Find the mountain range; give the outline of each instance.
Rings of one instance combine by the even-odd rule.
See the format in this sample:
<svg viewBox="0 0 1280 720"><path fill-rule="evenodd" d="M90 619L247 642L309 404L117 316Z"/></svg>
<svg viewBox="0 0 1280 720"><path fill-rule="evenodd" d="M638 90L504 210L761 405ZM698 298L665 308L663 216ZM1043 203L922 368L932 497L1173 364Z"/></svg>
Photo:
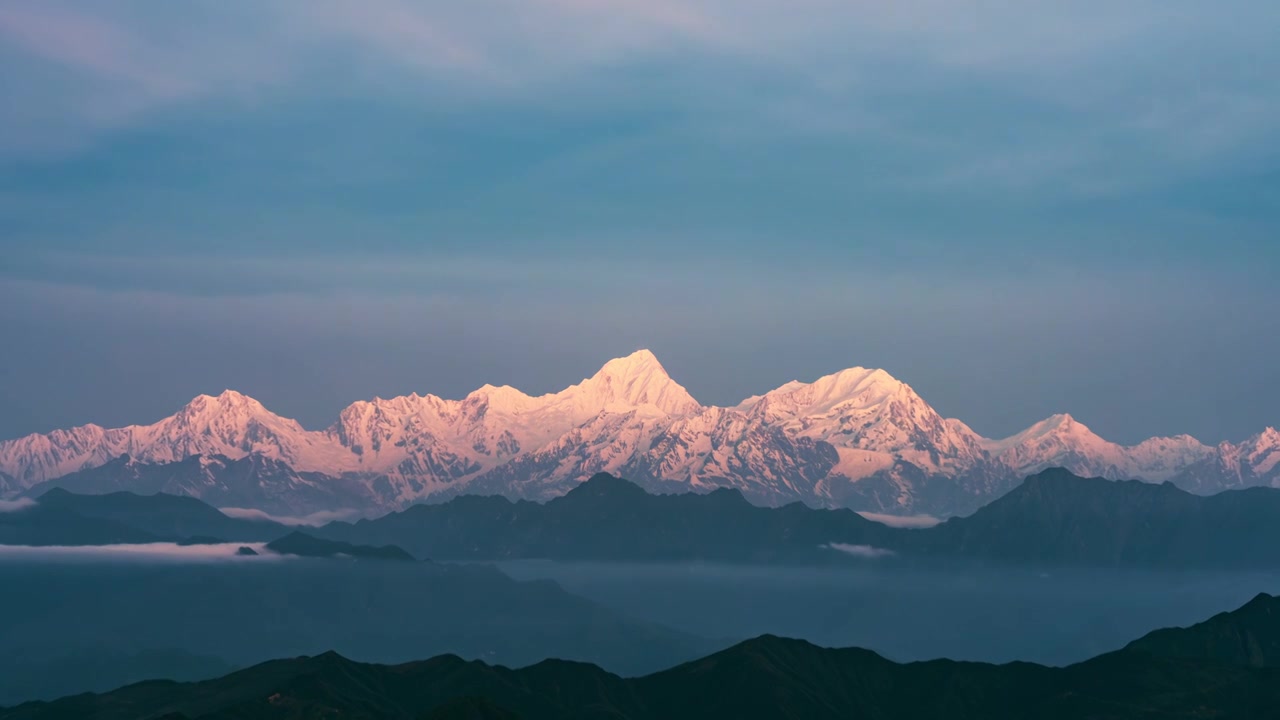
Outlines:
<svg viewBox="0 0 1280 720"><path fill-rule="evenodd" d="M1280 489L1254 488L1199 497L1171 485L1077 477L1059 468L1034 474L1010 492L973 513L927 528L893 528L846 509L814 509L797 502L776 509L753 506L735 489L719 489L709 493L652 495L628 481L601 473L546 504L466 495L441 504L419 505L375 519L332 523L310 531L321 537L367 545L398 545L417 555L454 560L554 559L560 561L697 561L746 563L819 564L872 560L882 563L969 563L1012 566L1180 569L1270 569L1280 564Z"/></svg>
<svg viewBox="0 0 1280 720"><path fill-rule="evenodd" d="M319 717L412 718L562 718L631 720L723 717L746 718L987 718L1272 718L1280 704L1280 599L1261 593L1244 606L1189 628L1157 631L1118 650L1061 669L1020 662L1001 665L943 660L898 664L865 649L827 649L802 641L765 635L691 662L643 677L623 678L589 664L550 660L515 670L449 655L393 666L358 663L335 653L268 662L218 679L192 683L145 681L102 695L83 694L50 703L32 703L0 712L2 720L113 720L117 718L252 719Z"/></svg>
<svg viewBox="0 0 1280 720"><path fill-rule="evenodd" d="M708 562L808 566L872 562L896 566L972 565L1049 567L1249 570L1270 569L1280 564L1280 489L1252 488L1199 497L1167 483L1079 478L1059 468L1035 474L1005 495L974 512L927 528L893 528L847 509L811 508L797 501L777 508L754 506L736 489L721 488L708 493L651 494L632 482L602 473L543 503L492 496L462 496L354 522L335 521L304 530L267 520L230 517L195 498L160 494L144 496L126 492L80 495L55 488L27 507L0 513L0 544L38 546L168 542L182 544L263 543L268 551L298 555L483 562L519 560L626 562Z"/></svg>
<svg viewBox="0 0 1280 720"><path fill-rule="evenodd" d="M242 507L291 516L345 508L368 514L472 493L538 500L556 497L597 472L620 473L654 491L736 489L756 504L781 505L790 502L899 514L964 515L1009 490L1023 477L1049 467L1064 467L1079 475L1163 482L1204 494L1232 488L1280 484L1280 433L1270 428L1242 442L1208 446L1188 436L1154 438L1130 447L1108 442L1068 415L1056 415L1004 440L985 439L959 420L944 418L909 386L880 369L852 368L807 383L794 381L730 407L703 406L671 378L652 352L645 350L606 363L596 374L560 392L533 397L509 386L486 385L458 400L412 395L352 403L327 430L309 430L235 391L197 397L176 414L152 424L110 429L88 425L0 442L0 495L36 495L54 486L85 492L126 490L194 495L221 507Z"/></svg>

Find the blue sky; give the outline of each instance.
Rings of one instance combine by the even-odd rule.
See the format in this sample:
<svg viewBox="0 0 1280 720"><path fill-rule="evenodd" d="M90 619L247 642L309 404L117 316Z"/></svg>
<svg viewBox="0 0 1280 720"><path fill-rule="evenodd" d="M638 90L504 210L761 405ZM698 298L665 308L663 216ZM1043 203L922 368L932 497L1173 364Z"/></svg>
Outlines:
<svg viewBox="0 0 1280 720"><path fill-rule="evenodd" d="M1261 1L1017 3L917 0L891 4L826 0L480 0L476 2L76 2L12 0L0 6L0 332L12 341L0 359L0 438L90 421L111 425L155 420L197 393L236 387L315 428L353 399L418 391L457 396L487 381L546 392L574 382L614 356L649 346L699 400L715 404L852 365L882 366L982 433L1001 436L1062 410L1119 442L1188 431L1204 440L1240 439L1280 420L1280 291L1280 43L1280 5Z"/></svg>

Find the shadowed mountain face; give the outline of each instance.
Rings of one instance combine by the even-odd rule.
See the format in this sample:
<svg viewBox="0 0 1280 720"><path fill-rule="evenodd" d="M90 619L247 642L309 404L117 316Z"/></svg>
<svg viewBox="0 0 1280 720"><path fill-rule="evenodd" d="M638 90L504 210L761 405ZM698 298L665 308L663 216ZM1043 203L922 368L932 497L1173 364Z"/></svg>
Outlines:
<svg viewBox="0 0 1280 720"><path fill-rule="evenodd" d="M245 542L273 540L289 533L291 528L273 522L229 517L206 503L193 497L161 493L141 495L130 492L117 492L99 495L78 494L55 487L37 498L42 507L64 509L82 516L119 522L158 537L176 539L196 537L227 538Z"/></svg>
<svg viewBox="0 0 1280 720"><path fill-rule="evenodd" d="M543 504L492 497L462 497L440 505L418 506L374 520L330 524L316 531L321 536L368 544L397 544L418 555L448 559L671 560L709 560L735 562L827 563L877 555L885 562L938 559L1015 564L1172 568L1268 568L1280 565L1280 490L1256 488L1202 498L1166 484L1079 478L1061 469L1045 470L974 514L925 529L892 529L850 511L812 509L798 503L779 508L758 508L730 489L703 495L651 495L627 481L599 474L563 496Z"/></svg>
<svg viewBox="0 0 1280 720"><path fill-rule="evenodd" d="M104 545L126 543L146 543L160 541L161 537L131 525L111 518L82 515L70 509L51 505L37 504L0 513L0 545L20 545L43 546L68 545Z"/></svg>
<svg viewBox="0 0 1280 720"><path fill-rule="evenodd" d="M0 513L0 545L71 546L147 543L151 542L232 539L243 542L256 542L276 539L288 534L292 528L272 522L232 518L195 498L168 494L138 495L127 491L98 495L82 495L56 488L45 493L27 506Z"/></svg>
<svg viewBox="0 0 1280 720"><path fill-rule="evenodd" d="M421 505L377 519L350 524L335 522L315 531L321 536L369 544L398 544L416 555L441 559L561 558L566 559L640 560L706 559L750 562L817 561L838 554L820 547L829 542L870 543L891 535L890 529L847 510L812 510L798 503L779 508L764 508L751 505L735 490L718 490L709 494L651 495L633 483L601 473L567 493L544 504L491 497L464 496L440 505Z"/></svg>
<svg viewBox="0 0 1280 720"><path fill-rule="evenodd" d="M1280 667L1280 600L1265 594L1261 594L1235 612L1224 612L1204 622L1187 629L1168 629L1156 631L1128 645L1125 650L1150 654L1154 656L1184 658L1190 660L1205 660L1227 664L1259 668Z"/></svg>
<svg viewBox="0 0 1280 720"><path fill-rule="evenodd" d="M396 545L416 557L443 560L485 560L538 559L616 561L711 561L745 563L828 564L874 559L887 563L951 561L1040 566L1263 569L1280 566L1280 489L1253 488L1204 497L1164 484L1080 478L1058 468L1041 472L972 515L922 529L891 528L847 510L814 509L797 503L778 508L755 507L735 490L722 489L706 494L652 495L633 483L601 473L547 503L465 495L439 505L420 505L376 519L306 529L313 546L319 539L374 547ZM193 498L122 493L91 497L54 489L32 507L0 514L0 540L7 544L84 545L197 538L242 542L281 539L293 529L273 523L231 518Z"/></svg>
<svg viewBox="0 0 1280 720"><path fill-rule="evenodd" d="M1114 566L1271 568L1280 565L1280 490L1257 488L1225 492L1206 497L1190 494L1171 485L1077 477L1058 468L1029 477L1022 485L968 517L952 519L934 528L899 536L907 542L897 547L931 553L1020 563L1027 562L1106 567Z"/></svg>
<svg viewBox="0 0 1280 720"><path fill-rule="evenodd" d="M100 465L79 470L34 485L23 493L26 497L39 497L57 488L81 494L95 494L127 492L149 495L159 493L194 497L216 507L251 508L282 515L307 514L314 512L374 505L366 485L342 476L296 470L281 460L259 454L251 454L233 459L220 455L186 457L172 462L140 462L128 455L122 455Z"/></svg>
<svg viewBox="0 0 1280 720"><path fill-rule="evenodd" d="M1280 599L1262 594L1246 606L1188 629L1159 631L1120 650L1061 670L1022 663L1003 665L933 661L900 665L861 649L826 649L800 641L765 635L707 657L645 677L625 679L590 665L550 660L516 671L450 656L396 666L366 665L333 654L270 662L211 681L189 684L156 682L133 685L105 695L87 695L0 711L3 720L110 720L145 717L234 718L245 720L314 717L412 718L431 717L607 718L626 720L724 717L745 718L947 718L951 720L1002 718L1264 718L1280 706L1280 671L1271 652L1239 654L1208 638L1249 638L1257 647L1276 648Z"/></svg>
<svg viewBox="0 0 1280 720"><path fill-rule="evenodd" d="M302 532L296 531L266 544L266 548L276 553L301 557L322 558L345 557L358 559L409 562L415 561L414 557L402 549L393 545L373 547L317 538Z"/></svg>

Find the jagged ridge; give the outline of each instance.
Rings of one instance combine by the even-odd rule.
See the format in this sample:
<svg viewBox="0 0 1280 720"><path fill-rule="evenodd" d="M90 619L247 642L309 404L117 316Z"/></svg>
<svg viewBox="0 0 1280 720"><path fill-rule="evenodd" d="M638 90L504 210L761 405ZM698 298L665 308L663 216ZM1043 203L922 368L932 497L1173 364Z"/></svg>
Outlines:
<svg viewBox="0 0 1280 720"><path fill-rule="evenodd" d="M144 475L158 489L278 512L311 512L340 506L382 509L471 492L540 499L559 495L596 472L612 472L634 478L651 489L735 487L756 503L775 505L797 500L816 505L891 512L964 513L1003 493L1025 475L1061 465L1080 475L1173 482L1196 493L1280 482L1280 435L1271 429L1243 443L1208 447L1187 436L1152 439L1128 448L1105 441L1069 415L1056 415L1004 440L985 439L958 420L943 418L910 387L882 370L855 367L806 383L795 381L731 407L704 407L671 378L652 352L642 350L605 364L596 374L558 393L533 397L509 386L486 385L459 400L417 394L352 403L327 430L311 431L235 391L196 398L176 414L151 425L109 429L89 425L0 442L0 492L8 495L68 482L79 490L138 489Z"/></svg>

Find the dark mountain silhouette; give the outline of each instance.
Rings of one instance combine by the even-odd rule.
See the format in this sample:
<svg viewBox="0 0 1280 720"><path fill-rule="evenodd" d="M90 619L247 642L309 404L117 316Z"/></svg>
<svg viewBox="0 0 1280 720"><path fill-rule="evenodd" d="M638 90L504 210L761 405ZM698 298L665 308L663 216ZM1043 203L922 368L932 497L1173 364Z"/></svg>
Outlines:
<svg viewBox="0 0 1280 720"><path fill-rule="evenodd" d="M457 717L644 720L723 717L744 718L883 718L1011 719L1270 718L1280 706L1280 669L1267 654L1246 656L1205 647L1204 634L1225 626L1270 648L1279 641L1274 615L1280 612L1280 599L1263 595L1241 609L1189 629L1159 631L1123 649L1063 669L1022 663L995 665L940 660L899 665L865 649L825 649L806 642L767 635L656 674L627 680L587 664L550 660L517 670L449 656L395 666L359 664L334 653L270 662L211 681L193 683L145 682L102 695L81 695L49 703L34 703L0 712L0 720L108 720L171 716L205 720L334 717L392 718Z"/></svg>
<svg viewBox="0 0 1280 720"><path fill-rule="evenodd" d="M123 491L97 495L77 494L61 488L53 488L38 497L39 504L45 507L66 509L86 517L106 519L124 524L159 537L179 539L195 537L214 538L226 538L244 542L273 540L289 533L293 529L275 522L229 517L211 506L193 497L160 493L142 495Z"/></svg>
<svg viewBox="0 0 1280 720"><path fill-rule="evenodd" d="M847 510L813 509L797 503L778 508L753 507L736 490L720 489L708 494L651 495L632 483L602 473L566 494L544 504L493 497L462 496L444 504L415 506L377 519L327 525L315 531L318 535L351 542L401 545L415 554L448 559L499 560L521 558L572 560L713 560L717 561L826 563L850 560L831 546L862 546L862 557L889 550L897 561L961 560L986 563L1169 568L1207 567L1260 568L1280 565L1280 489L1254 488L1204 497L1182 491L1172 485L1078 477L1056 468L1031 476L1017 488L966 518L953 518L931 529L893 529Z"/></svg>
<svg viewBox="0 0 1280 720"><path fill-rule="evenodd" d="M255 453L235 459L220 455L195 455L171 462L144 462L127 455L121 455L97 467L87 468L35 484L22 492L25 497L39 497L54 488L90 495L124 491L148 495L159 493L194 496L215 507L253 508L280 515L305 515L316 511L369 506L369 487L354 478L312 472L296 471L283 461Z"/></svg>
<svg viewBox="0 0 1280 720"><path fill-rule="evenodd" d="M1013 490L967 517L953 518L933 528L900 529L873 522L849 510L815 509L796 503L773 509L751 505L737 490L721 489L705 494L654 495L625 480L601 473L547 503L508 500L499 496L462 496L439 505L418 505L378 518L305 529L312 538L373 547L395 545L415 556L440 560L486 561L534 558L611 561L710 561L748 563L824 564L846 562L955 562L1018 565L1173 568L1269 568L1280 565L1280 489L1253 488L1200 497L1165 484L1077 477L1058 468L1031 476ZM230 518L195 498L121 493L92 496L52 490L40 499L43 521L30 509L0 514L0 542L11 544L97 544L187 538L192 542L247 542L281 538L294 530L274 523ZM342 550L301 553L332 555Z"/></svg>
<svg viewBox="0 0 1280 720"><path fill-rule="evenodd" d="M484 698L471 696L466 696L449 701L423 715L423 720L518 720L519 716Z"/></svg>
<svg viewBox="0 0 1280 720"><path fill-rule="evenodd" d="M316 558L330 558L342 556L359 559L402 561L414 562L416 558L401 548L391 545L375 547L317 538L300 531L295 531L283 537L272 541L266 545L267 549L280 554Z"/></svg>
<svg viewBox="0 0 1280 720"><path fill-rule="evenodd" d="M37 504L28 507L0 512L0 545L58 546L63 545L106 545L156 542L162 538L153 534L110 518L86 516L67 508Z"/></svg>
<svg viewBox="0 0 1280 720"><path fill-rule="evenodd" d="M1280 565L1280 489L1258 488L1224 492L1211 496L1194 495L1167 483L1157 484L1078 477L1062 469L1051 469L1032 476L1012 491L966 518L954 518L931 529L899 534L893 547L902 551L1015 563L1052 563L1057 565L1238 568L1265 568Z"/></svg>
<svg viewBox="0 0 1280 720"><path fill-rule="evenodd" d="M891 529L848 510L814 510L797 502L777 509L750 505L737 490L721 489L705 494L652 495L631 482L599 473L564 495L542 504L528 501L511 501L499 496L462 496L440 505L420 505L376 519L349 523L333 522L315 531L320 536L360 543L400 545L416 555L452 560L485 560L523 558L546 558L584 560L712 560L748 562L823 561L840 554L822 547L828 543L877 544L893 535Z"/></svg>
<svg viewBox="0 0 1280 720"><path fill-rule="evenodd" d="M1126 650L1160 656L1255 667L1280 667L1280 601L1264 592L1236 611L1222 613L1192 627L1157 630L1128 645Z"/></svg>

